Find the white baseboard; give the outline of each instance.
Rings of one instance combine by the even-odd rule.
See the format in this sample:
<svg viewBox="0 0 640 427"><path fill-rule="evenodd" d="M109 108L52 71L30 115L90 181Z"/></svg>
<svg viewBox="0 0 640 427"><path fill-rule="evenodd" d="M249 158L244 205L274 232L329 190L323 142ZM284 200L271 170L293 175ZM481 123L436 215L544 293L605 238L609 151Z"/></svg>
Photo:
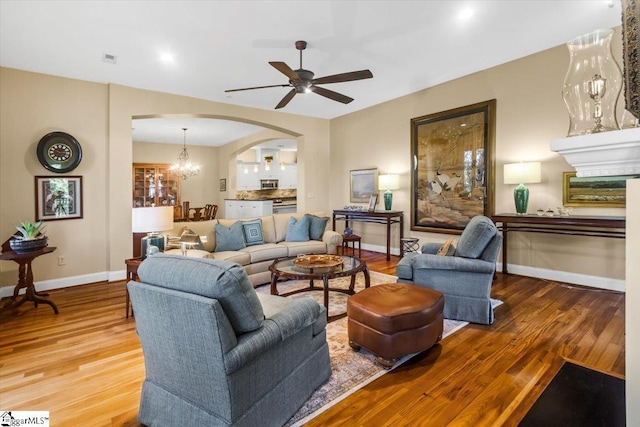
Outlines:
<svg viewBox="0 0 640 427"><path fill-rule="evenodd" d="M126 277L126 270L110 272L101 272L55 279L34 282L37 291L45 291L64 288L98 282L124 280ZM13 295L15 285L0 287L0 298L9 297ZM26 289L22 289L20 294L24 293Z"/></svg>
<svg viewBox="0 0 640 427"><path fill-rule="evenodd" d="M508 264L508 269L509 273L525 276L567 283L616 291L625 292L625 280L615 279L597 276L593 276L570 272L552 270L520 265ZM502 271L502 264L497 262L497 272Z"/></svg>
<svg viewBox="0 0 640 427"><path fill-rule="evenodd" d="M385 254L386 254L386 246L382 246L366 244L362 244L362 249L380 253ZM399 256L400 252L399 248L390 247L390 253L393 255Z"/></svg>

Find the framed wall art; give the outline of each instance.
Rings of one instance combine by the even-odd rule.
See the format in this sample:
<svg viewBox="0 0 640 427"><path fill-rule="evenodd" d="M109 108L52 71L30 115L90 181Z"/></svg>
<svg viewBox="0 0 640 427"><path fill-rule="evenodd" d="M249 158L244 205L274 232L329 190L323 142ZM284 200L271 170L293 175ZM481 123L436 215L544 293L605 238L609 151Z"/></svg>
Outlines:
<svg viewBox="0 0 640 427"><path fill-rule="evenodd" d="M219 180L219 191L224 192L222 191L227 191L226 179L224 178Z"/></svg>
<svg viewBox="0 0 640 427"><path fill-rule="evenodd" d="M476 215L492 216L493 212L495 184L495 123L496 99L411 119L411 148L412 164L411 187L412 192L411 207L411 230L456 234L460 234L469 221Z"/></svg>
<svg viewBox="0 0 640 427"><path fill-rule="evenodd" d="M563 172L563 206L576 207L626 207L626 179L640 178L640 175L609 176L597 177L577 177L575 172Z"/></svg>
<svg viewBox="0 0 640 427"><path fill-rule="evenodd" d="M83 218L82 191L82 176L35 176L35 183L36 211L36 221L45 220L57 220Z"/></svg>
<svg viewBox="0 0 640 427"><path fill-rule="evenodd" d="M623 52L623 75L625 86L625 101L626 109L634 115L636 119L640 119L640 32L639 28L640 24L640 2L633 0L622 0L622 30Z"/></svg>
<svg viewBox="0 0 640 427"><path fill-rule="evenodd" d="M378 172L377 168L372 168L368 169L350 170L350 202L369 203L372 195L377 195L378 191L377 184L378 186Z"/></svg>

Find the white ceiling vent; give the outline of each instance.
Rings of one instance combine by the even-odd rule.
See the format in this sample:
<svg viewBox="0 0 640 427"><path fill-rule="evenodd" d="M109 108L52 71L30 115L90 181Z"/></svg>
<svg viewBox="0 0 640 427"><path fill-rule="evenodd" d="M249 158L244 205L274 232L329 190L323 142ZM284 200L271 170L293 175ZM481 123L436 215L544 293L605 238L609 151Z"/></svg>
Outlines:
<svg viewBox="0 0 640 427"><path fill-rule="evenodd" d="M116 64L117 60L117 56L116 55L108 54L104 53L102 59L103 62L112 64Z"/></svg>

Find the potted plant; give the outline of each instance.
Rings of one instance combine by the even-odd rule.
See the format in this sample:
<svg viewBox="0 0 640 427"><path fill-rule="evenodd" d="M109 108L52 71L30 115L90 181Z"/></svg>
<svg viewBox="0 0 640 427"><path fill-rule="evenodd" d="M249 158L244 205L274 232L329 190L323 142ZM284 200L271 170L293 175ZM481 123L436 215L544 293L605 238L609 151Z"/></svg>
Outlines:
<svg viewBox="0 0 640 427"><path fill-rule="evenodd" d="M13 251L18 253L34 251L46 247L48 243L48 238L42 233L44 226L42 221L38 221L34 223L23 221L20 225L15 227L21 235L15 234L9 242L10 247Z"/></svg>

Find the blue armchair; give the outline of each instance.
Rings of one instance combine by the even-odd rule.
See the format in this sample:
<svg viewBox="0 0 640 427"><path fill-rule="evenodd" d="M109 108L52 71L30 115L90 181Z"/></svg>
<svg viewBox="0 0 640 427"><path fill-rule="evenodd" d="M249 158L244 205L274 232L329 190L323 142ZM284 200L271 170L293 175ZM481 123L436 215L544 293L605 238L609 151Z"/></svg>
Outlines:
<svg viewBox="0 0 640 427"><path fill-rule="evenodd" d="M425 244L421 249L422 253L408 253L400 261L397 267L398 282L415 284L442 292L445 297L444 318L455 319L484 324L492 324L494 319L490 298L490 291L495 272L496 263L502 240L502 235L491 220L484 216L475 216L466 226L454 251L450 251L449 256L440 256L436 254L442 245L434 243Z"/></svg>
<svg viewBox="0 0 640 427"><path fill-rule="evenodd" d="M326 309L310 299L289 299L276 296L257 294L242 267L232 262L158 254L145 259L137 270L141 281L127 283L135 313L136 326L144 354L146 377L143 383L138 419L143 425L154 426L178 425L223 426L282 425L298 410L316 388L329 378L331 371L325 331Z"/></svg>

